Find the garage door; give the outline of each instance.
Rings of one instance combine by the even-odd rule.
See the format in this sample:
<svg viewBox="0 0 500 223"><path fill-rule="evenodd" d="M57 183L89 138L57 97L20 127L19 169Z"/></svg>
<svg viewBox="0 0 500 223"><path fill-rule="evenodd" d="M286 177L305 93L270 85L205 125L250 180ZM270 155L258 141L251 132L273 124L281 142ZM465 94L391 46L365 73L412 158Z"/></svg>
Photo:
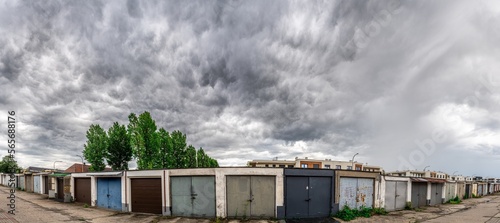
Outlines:
<svg viewBox="0 0 500 223"><path fill-rule="evenodd" d="M25 190L28 192L33 192L33 179L31 175L27 175L26 177L25 175Z"/></svg>
<svg viewBox="0 0 500 223"><path fill-rule="evenodd" d="M458 195L455 193L456 189L456 183L447 183L446 186L445 202L446 201L448 201L452 199L456 196Z"/></svg>
<svg viewBox="0 0 500 223"><path fill-rule="evenodd" d="M427 183L421 183L413 182L412 185L412 197L411 199L412 203L412 207L416 208L426 206L427 196Z"/></svg>
<svg viewBox="0 0 500 223"><path fill-rule="evenodd" d="M386 181L385 200L385 209L388 211L400 210L404 209L406 205L407 187L408 183L407 182L399 181Z"/></svg>
<svg viewBox="0 0 500 223"><path fill-rule="evenodd" d="M442 194L443 184L436 183L432 183L431 186L431 198L430 205L437 205L442 203Z"/></svg>
<svg viewBox="0 0 500 223"><path fill-rule="evenodd" d="M227 176L227 190L226 194L227 198L227 217L275 217L275 176Z"/></svg>
<svg viewBox="0 0 500 223"><path fill-rule="evenodd" d="M137 212L158 214L162 214L162 197L161 178L149 178L145 179L139 178L131 179L131 194L132 212Z"/></svg>
<svg viewBox="0 0 500 223"><path fill-rule="evenodd" d="M366 207L373 208L374 183L374 179L362 178L358 178L340 177L340 198L339 207L341 210L346 206L351 207L349 208L357 209L361 207Z"/></svg>
<svg viewBox="0 0 500 223"><path fill-rule="evenodd" d="M215 206L215 177L211 176L186 176L184 177L171 177L172 210L172 214L176 216L208 217L215 217L216 213Z"/></svg>
<svg viewBox="0 0 500 223"><path fill-rule="evenodd" d="M331 186L331 177L286 177L286 218L303 218L326 217L330 215L331 202L330 200L332 191Z"/></svg>
<svg viewBox="0 0 500 223"><path fill-rule="evenodd" d="M75 178L74 181L75 185L74 189L75 195L75 201L77 202L84 203L90 205L91 203L91 179L89 178Z"/></svg>
<svg viewBox="0 0 500 223"><path fill-rule="evenodd" d="M120 211L122 210L121 195L121 178L97 178L97 206L116 210Z"/></svg>
<svg viewBox="0 0 500 223"><path fill-rule="evenodd" d="M63 200L64 198L64 179L62 178L57 178L57 199Z"/></svg>
<svg viewBox="0 0 500 223"><path fill-rule="evenodd" d="M34 176L34 192L37 193L41 193L40 177L41 176Z"/></svg>

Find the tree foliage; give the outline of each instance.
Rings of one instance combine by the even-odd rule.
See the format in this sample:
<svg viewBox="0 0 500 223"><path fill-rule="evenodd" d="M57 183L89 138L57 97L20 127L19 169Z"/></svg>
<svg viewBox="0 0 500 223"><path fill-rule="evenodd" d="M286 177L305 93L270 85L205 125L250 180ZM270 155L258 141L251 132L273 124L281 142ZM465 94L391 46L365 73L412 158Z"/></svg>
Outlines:
<svg viewBox="0 0 500 223"><path fill-rule="evenodd" d="M108 138L106 132L98 125L94 125L92 124L86 134L87 138L86 144L84 146L83 154L86 160L91 163L90 170L93 171L101 171L105 169L105 164L104 160L107 150L108 142Z"/></svg>
<svg viewBox="0 0 500 223"><path fill-rule="evenodd" d="M0 172L5 173L15 173L19 172L21 168L18 165L16 160L11 157L12 156L6 155L8 156L4 156L0 162Z"/></svg>
<svg viewBox="0 0 500 223"><path fill-rule="evenodd" d="M187 146L187 138L185 134L177 130L170 133L163 128L157 129L156 122L152 118L149 112L144 112L138 116L132 112L128 117L129 123L126 127L116 122L112 126L107 133L98 125L91 125L87 133L87 142L84 146L84 156L86 160L90 162L92 171L102 171L105 167L104 157L110 166L115 170L127 170L129 161L134 157L137 161L137 167L141 170L150 169L212 167L218 167L218 162L214 159L208 156L202 148L198 150L192 145Z"/></svg>
<svg viewBox="0 0 500 223"><path fill-rule="evenodd" d="M133 156L137 159L137 163L138 169L153 169L157 168L156 163L157 155L159 150L159 146L157 132L156 133L157 127L155 121L151 117L150 112L145 112L137 117L133 112L129 116L129 120L128 131L131 138L131 142L133 150Z"/></svg>
<svg viewBox="0 0 500 223"><path fill-rule="evenodd" d="M128 163L132 158L132 149L130 139L125 126L121 125L117 122L115 122L112 127L108 130L108 145L106 155L106 160L113 170L128 170Z"/></svg>

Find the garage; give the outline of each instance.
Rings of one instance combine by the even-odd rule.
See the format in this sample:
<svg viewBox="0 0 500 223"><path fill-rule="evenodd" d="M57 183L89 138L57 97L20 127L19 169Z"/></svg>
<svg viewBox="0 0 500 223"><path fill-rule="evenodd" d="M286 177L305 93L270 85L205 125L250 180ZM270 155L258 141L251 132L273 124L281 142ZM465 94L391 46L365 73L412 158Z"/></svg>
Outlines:
<svg viewBox="0 0 500 223"><path fill-rule="evenodd" d="M483 192L483 185L482 184L478 184L477 187L477 194L475 195L479 196L482 196Z"/></svg>
<svg viewBox="0 0 500 223"><path fill-rule="evenodd" d="M401 210L405 208L406 204L408 182L402 181L386 181L385 188L385 209L388 211Z"/></svg>
<svg viewBox="0 0 500 223"><path fill-rule="evenodd" d="M43 176L43 182L44 188L43 186L44 194L49 194L49 177L47 176Z"/></svg>
<svg viewBox="0 0 500 223"><path fill-rule="evenodd" d="M448 182L447 184L446 182L446 189L445 200L446 202L454 198L457 196L456 191L457 187L457 183L452 182Z"/></svg>
<svg viewBox="0 0 500 223"><path fill-rule="evenodd" d="M215 217L216 213L215 204L215 176L177 176L170 178L171 185L172 207L172 215L176 216L199 217Z"/></svg>
<svg viewBox="0 0 500 223"><path fill-rule="evenodd" d="M427 182L412 182L412 196L411 200L412 204L412 207L415 208L426 206L427 202Z"/></svg>
<svg viewBox="0 0 500 223"><path fill-rule="evenodd" d="M276 204L275 203L276 176L226 176L227 217L242 217L261 218L274 217Z"/></svg>
<svg viewBox="0 0 500 223"><path fill-rule="evenodd" d="M57 180L57 199L62 200L64 200L64 179L61 177L56 178Z"/></svg>
<svg viewBox="0 0 500 223"><path fill-rule="evenodd" d="M97 180L97 206L110 209L121 211L122 210L121 185L121 178L110 178L99 177Z"/></svg>
<svg viewBox="0 0 500 223"><path fill-rule="evenodd" d="M77 202L84 203L90 205L91 205L91 179L89 178L74 178L75 187L74 185L75 201Z"/></svg>
<svg viewBox="0 0 500 223"><path fill-rule="evenodd" d="M33 192L33 176L30 174L25 174L25 191L28 192Z"/></svg>
<svg viewBox="0 0 500 223"><path fill-rule="evenodd" d="M333 182L334 170L320 170L298 169L285 169L285 214L286 218L310 218L327 217L331 214L333 195Z"/></svg>
<svg viewBox="0 0 500 223"><path fill-rule="evenodd" d="M162 214L162 195L161 178L131 178L131 204L132 212L150 213L157 214Z"/></svg>
<svg viewBox="0 0 500 223"><path fill-rule="evenodd" d="M35 175L33 178L34 180L34 184L33 182L34 188L34 192L37 193L41 193L41 186L40 177L39 175Z"/></svg>
<svg viewBox="0 0 500 223"><path fill-rule="evenodd" d="M443 184L441 183L431 183L431 196L430 205L437 205L442 203L442 196Z"/></svg>
<svg viewBox="0 0 500 223"><path fill-rule="evenodd" d="M342 177L340 179L340 200L339 205L341 210L346 206L353 209L359 209L360 207L364 207L373 208L374 186L374 179L366 178Z"/></svg>

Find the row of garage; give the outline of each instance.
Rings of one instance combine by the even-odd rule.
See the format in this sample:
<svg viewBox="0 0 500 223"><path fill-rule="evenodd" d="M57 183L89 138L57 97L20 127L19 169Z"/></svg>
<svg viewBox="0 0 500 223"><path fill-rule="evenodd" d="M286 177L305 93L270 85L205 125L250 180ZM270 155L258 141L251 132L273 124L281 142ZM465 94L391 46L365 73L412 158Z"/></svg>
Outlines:
<svg viewBox="0 0 500 223"><path fill-rule="evenodd" d="M453 182L440 179L383 176L378 173L345 170L306 169L250 168L205 168L203 169L179 169L85 173L35 175L32 179L34 193L49 194L50 197L68 202L72 199L77 202L86 203L93 206L127 212L153 213L170 216L205 217L292 218L305 218L326 217L337 212L345 206L352 208L368 207L375 208L382 207L389 211L404 209L409 203L413 207L441 204L457 196L461 198L482 195L499 191L499 184ZM26 176L18 175L15 180L21 186L27 187ZM2 185L6 181L2 175Z"/></svg>
<svg viewBox="0 0 500 223"><path fill-rule="evenodd" d="M188 169L135 171L90 173L75 173L71 175L71 187L69 191L77 202L87 203L91 205L126 212L139 212L178 216L197 217L224 217L273 218L305 218L326 217L339 210L340 203L345 203L354 207L364 206L371 207L378 205L376 201L380 199L375 191L379 188L380 174L374 173L351 171L339 171L315 169L240 168L212 168L208 169ZM340 188L336 190L339 186L352 193L341 196Z"/></svg>

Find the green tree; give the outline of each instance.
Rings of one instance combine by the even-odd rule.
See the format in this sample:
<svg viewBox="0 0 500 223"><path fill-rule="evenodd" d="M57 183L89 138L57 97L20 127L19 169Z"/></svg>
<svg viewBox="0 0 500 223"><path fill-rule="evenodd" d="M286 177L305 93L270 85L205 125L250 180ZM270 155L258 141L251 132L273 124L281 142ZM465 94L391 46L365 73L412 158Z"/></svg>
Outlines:
<svg viewBox="0 0 500 223"><path fill-rule="evenodd" d="M84 146L83 154L86 160L91 163L90 170L93 171L101 171L105 169L104 158L107 150L108 144L108 138L106 132L98 125L94 125L92 124L86 134L87 138L86 144Z"/></svg>
<svg viewBox="0 0 500 223"><path fill-rule="evenodd" d="M185 161L185 168L194 168L199 166L197 162L197 158L196 156L197 152L195 148L191 145L189 145L186 150Z"/></svg>
<svg viewBox="0 0 500 223"><path fill-rule="evenodd" d="M6 155L8 156L4 156L0 162L0 172L5 173L15 173L19 172L19 169L21 169L18 165L16 160L11 157L12 156Z"/></svg>
<svg viewBox="0 0 500 223"><path fill-rule="evenodd" d="M172 132L171 136L173 148L172 152L173 162L172 168L185 168L186 166L186 161L185 157L186 153L186 135L181 132L177 130Z"/></svg>
<svg viewBox="0 0 500 223"><path fill-rule="evenodd" d="M137 117L133 112L129 116L129 120L128 131L131 141L134 156L137 160L138 169L152 169L159 168L155 160L159 150L157 132L156 133L157 127L155 121L151 117L150 112L145 112Z"/></svg>
<svg viewBox="0 0 500 223"><path fill-rule="evenodd" d="M160 168L172 168L174 159L173 158L172 152L173 148L172 140L169 133L163 128L160 128L160 129L157 134L159 143L159 153L157 157L157 166Z"/></svg>
<svg viewBox="0 0 500 223"><path fill-rule="evenodd" d="M106 156L107 163L111 166L113 170L128 170L128 163L132 158L132 148L130 142L129 135L127 134L127 130L125 126L121 125L117 122L115 122L112 127L108 130L108 147L107 151Z"/></svg>

